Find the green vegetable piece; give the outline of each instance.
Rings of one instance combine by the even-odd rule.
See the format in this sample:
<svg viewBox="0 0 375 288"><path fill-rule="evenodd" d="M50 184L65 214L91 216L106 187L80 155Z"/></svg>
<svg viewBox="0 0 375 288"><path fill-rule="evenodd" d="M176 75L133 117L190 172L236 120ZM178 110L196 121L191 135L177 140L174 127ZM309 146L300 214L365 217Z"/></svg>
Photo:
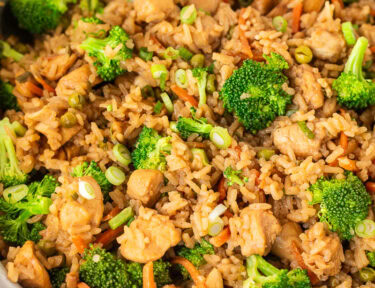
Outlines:
<svg viewBox="0 0 375 288"><path fill-rule="evenodd" d="M134 215L133 211L131 207L128 207L124 209L118 214L114 217L108 221L108 223L111 229L114 230L120 226L124 224L130 220Z"/></svg>
<svg viewBox="0 0 375 288"><path fill-rule="evenodd" d="M145 61L151 61L153 57L153 53L152 51L148 51L147 47L141 47L139 51L139 57Z"/></svg>
<svg viewBox="0 0 375 288"><path fill-rule="evenodd" d="M304 45L300 45L302 46L297 47L295 51L295 58L298 63L302 64L306 64L310 63L313 57L313 54L311 50L308 46Z"/></svg>
<svg viewBox="0 0 375 288"><path fill-rule="evenodd" d="M375 269L368 267L363 267L359 272L359 277L361 281L366 283L369 282L374 282L375 280Z"/></svg>
<svg viewBox="0 0 375 288"><path fill-rule="evenodd" d="M16 96L14 96L13 91L14 87L9 83L8 82L4 82L0 80L0 97L1 107L0 109L4 111L6 110L10 110L14 109L14 110L18 111L20 110Z"/></svg>
<svg viewBox="0 0 375 288"><path fill-rule="evenodd" d="M86 101L85 97L78 93L74 93L69 96L68 101L69 106L75 109L82 110L86 102Z"/></svg>
<svg viewBox="0 0 375 288"><path fill-rule="evenodd" d="M315 134L309 129L305 121L300 121L297 123L299 127L303 132L306 136L306 137L310 139L314 139L315 138Z"/></svg>
<svg viewBox="0 0 375 288"><path fill-rule="evenodd" d="M69 267L57 267L59 268L54 268L50 270L48 270L49 275L52 287L53 288L60 288L63 283L65 283L66 275L69 273L70 269Z"/></svg>
<svg viewBox="0 0 375 288"><path fill-rule="evenodd" d="M112 151L114 156L118 162L124 166L128 166L131 162L131 156L129 151L126 147L125 145L119 143L114 146Z"/></svg>
<svg viewBox="0 0 375 288"><path fill-rule="evenodd" d="M228 181L227 182L228 187L229 186L233 186L231 185L238 184L239 186L243 186L248 180L246 177L242 177L241 174L242 174L242 170L235 170L230 166L229 166L224 170L223 175Z"/></svg>
<svg viewBox="0 0 375 288"><path fill-rule="evenodd" d="M180 19L181 23L190 25L194 23L196 19L197 15L197 11L194 5L194 4L190 5L189 5L182 8L180 12Z"/></svg>
<svg viewBox="0 0 375 288"><path fill-rule="evenodd" d="M285 18L281 16L277 16L272 19L272 24L276 31L283 32L283 33L286 32L288 24Z"/></svg>
<svg viewBox="0 0 375 288"><path fill-rule="evenodd" d="M191 118L179 117L176 126L177 131L181 134L179 135L184 139L186 139L191 135L195 133L207 139L208 138L213 127L211 124L207 123L207 119L205 118L195 119L197 118Z"/></svg>
<svg viewBox="0 0 375 288"><path fill-rule="evenodd" d="M275 154L275 150L271 149L265 149L267 148L263 149L262 149L259 151L257 153L258 158L262 158L266 160L266 161L270 160L271 157Z"/></svg>
<svg viewBox="0 0 375 288"><path fill-rule="evenodd" d="M178 49L179 55L183 60L188 61L193 57L193 54L187 49L183 47L181 47Z"/></svg>
<svg viewBox="0 0 375 288"><path fill-rule="evenodd" d="M354 30L354 28L351 22L343 22L341 26L344 37L347 44L348 45L354 45L356 42L356 38Z"/></svg>
<svg viewBox="0 0 375 288"><path fill-rule="evenodd" d="M232 138L229 133L227 129L222 127L216 126L210 132L210 140L214 143L217 148L222 149L226 149L230 146L232 142Z"/></svg>
<svg viewBox="0 0 375 288"><path fill-rule="evenodd" d="M179 55L179 51L175 49L172 47L168 47L163 53L163 57L166 59L170 59L174 60L178 59Z"/></svg>
<svg viewBox="0 0 375 288"><path fill-rule="evenodd" d="M160 114L162 110L164 105L163 104L162 102L158 100L155 105L154 108L154 110L153 110L155 114Z"/></svg>
<svg viewBox="0 0 375 288"><path fill-rule="evenodd" d="M122 184L125 180L126 178L125 174L120 168L113 166L112 166L108 168L105 173L107 180L112 184L116 186L118 186Z"/></svg>
<svg viewBox="0 0 375 288"><path fill-rule="evenodd" d="M193 68L202 68L204 66L205 58L203 54L196 54L190 59L190 63Z"/></svg>
<svg viewBox="0 0 375 288"><path fill-rule="evenodd" d="M77 119L74 113L70 112L67 112L61 116L60 121L61 126L65 128L70 128L74 127L77 123Z"/></svg>
<svg viewBox="0 0 375 288"><path fill-rule="evenodd" d="M160 97L161 97L164 104L169 114L172 114L174 110L174 107L172 102L169 96L166 92L162 92L164 93L161 93Z"/></svg>
<svg viewBox="0 0 375 288"><path fill-rule="evenodd" d="M20 53L11 47L7 42L3 41L0 40L0 57L3 58L10 58L18 62L19 61L23 58L24 55Z"/></svg>
<svg viewBox="0 0 375 288"><path fill-rule="evenodd" d="M374 238L375 236L375 223L374 221L369 219L366 219L362 221L357 223L355 227L355 231L357 235L358 236L362 238Z"/></svg>

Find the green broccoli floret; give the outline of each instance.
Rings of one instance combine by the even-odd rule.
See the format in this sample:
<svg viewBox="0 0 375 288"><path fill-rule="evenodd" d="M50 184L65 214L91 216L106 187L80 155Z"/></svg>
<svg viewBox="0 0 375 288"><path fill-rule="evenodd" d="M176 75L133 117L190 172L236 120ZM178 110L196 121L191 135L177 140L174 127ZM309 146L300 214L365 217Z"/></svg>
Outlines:
<svg viewBox="0 0 375 288"><path fill-rule="evenodd" d="M359 1L357 0L343 0L343 3L348 4L354 3Z"/></svg>
<svg viewBox="0 0 375 288"><path fill-rule="evenodd" d="M170 153L171 149L170 137L163 137L158 134L156 130L152 129L153 128L144 127L141 132L138 139L134 150L131 154L133 166L137 169L157 169L163 172L166 168L166 163L165 154Z"/></svg>
<svg viewBox="0 0 375 288"><path fill-rule="evenodd" d="M13 110L19 111L19 107L18 102L16 96L14 96L13 92L13 88L14 88L10 83L6 82L4 82L0 80L0 97L1 109L4 110L10 110L15 109Z"/></svg>
<svg viewBox="0 0 375 288"><path fill-rule="evenodd" d="M248 257L246 261L246 268L249 279L245 280L243 284L243 288L253 288L257 287L268 288L308 288L312 287L309 279L307 275L306 271L299 269L299 268L289 271L289 273L287 269L278 269L268 262L262 257L258 255L253 255Z"/></svg>
<svg viewBox="0 0 375 288"><path fill-rule="evenodd" d="M227 183L228 186L232 186L233 184L237 184L241 186L243 186L245 182L249 181L247 177L243 177L243 179L241 179L241 176L242 170L235 170L230 166L228 166L224 171L223 173L224 177L228 180Z"/></svg>
<svg viewBox="0 0 375 288"><path fill-rule="evenodd" d="M199 93L199 106L206 104L207 97L206 96L206 89L208 72L207 71L207 67L205 68L196 68L192 69L192 73L194 78L196 79Z"/></svg>
<svg viewBox="0 0 375 288"><path fill-rule="evenodd" d="M333 89L337 92L338 96L337 99L339 104L351 109L355 109L357 110L364 109L370 105L375 104L375 97L373 96L375 92L375 84L372 82L365 79L363 75L362 66L366 50L368 46L368 40L364 37L360 37L357 41L345 65L345 69L333 83Z"/></svg>
<svg viewBox="0 0 375 288"><path fill-rule="evenodd" d="M198 268L207 262L205 260L203 256L203 255L207 255L205 254L211 255L215 253L213 245L212 245L207 241L203 239L200 243L196 243L194 247L195 248L188 248L184 246L176 247L176 254L190 261L194 266ZM183 277L183 279L189 279L189 274L185 268L181 266L180 271Z"/></svg>
<svg viewBox="0 0 375 288"><path fill-rule="evenodd" d="M6 202L5 198L0 198L0 211L6 213L0 216L0 233L4 238L4 240L21 246L25 241L30 240L37 242L41 239L39 232L45 229L44 225L38 222L31 225L27 223L28 219L35 215L45 215L49 213L49 208L52 203L51 196L58 185L57 181L51 175L46 175L41 182L34 182L29 185L27 193L24 198L15 203Z"/></svg>
<svg viewBox="0 0 375 288"><path fill-rule="evenodd" d="M104 22L98 18L96 17L84 17L80 19L82 20L82 21L86 23L97 24L103 24Z"/></svg>
<svg viewBox="0 0 375 288"><path fill-rule="evenodd" d="M112 81L118 76L122 75L125 71L121 64L121 62L132 57L132 49L128 48L126 44L129 39L130 39L127 33L119 26L114 26L109 32L109 36L104 39L99 39L91 37L87 38L81 45L80 47L86 51L87 51L89 56L97 58L94 64L97 70L98 75L105 81ZM116 50L115 55L108 56L106 52L106 46Z"/></svg>
<svg viewBox="0 0 375 288"><path fill-rule="evenodd" d="M10 3L11 10L14 15L17 19L20 27L25 29L32 33L38 34L43 33L49 30L56 28L60 21L62 16L68 9L68 3L76 3L76 0L32 0L34 1L26 0L11 0Z"/></svg>
<svg viewBox="0 0 375 288"><path fill-rule="evenodd" d="M176 128L183 139L187 139L190 135L194 133L198 134L204 138L207 139L213 127L212 125L208 123L206 118L191 118L179 117L177 122L176 124Z"/></svg>
<svg viewBox="0 0 375 288"><path fill-rule="evenodd" d="M126 265L125 270L128 275L129 282L132 284L129 287L135 288L138 287L142 287L143 281L143 268L142 264L135 262L127 262Z"/></svg>
<svg viewBox="0 0 375 288"><path fill-rule="evenodd" d="M69 273L70 269L69 267L61 267L57 268L54 268L48 271L52 287L53 288L60 288L63 283L65 282L66 276Z"/></svg>
<svg viewBox="0 0 375 288"><path fill-rule="evenodd" d="M3 183L4 188L8 188L7 187L25 183L27 180L27 175L21 170L19 166L19 162L17 158L15 148L12 139L8 134L7 131L12 133L13 131L11 124L8 118L3 118L0 122L0 182Z"/></svg>
<svg viewBox="0 0 375 288"><path fill-rule="evenodd" d="M375 268L375 251L367 251L366 254L367 258L369 261L370 262L369 265Z"/></svg>
<svg viewBox="0 0 375 288"><path fill-rule="evenodd" d="M225 82L221 91L221 98L223 101L225 109L229 112L234 112L238 119L244 126L248 130L254 134L270 125L277 116L285 115L287 105L291 103L291 96L284 91L282 87L287 80L287 77L282 72L283 69L287 69L288 65L282 56L272 52L270 56L264 56L268 64L258 62L251 60L246 60L240 68L234 72L232 76Z"/></svg>
<svg viewBox="0 0 375 288"><path fill-rule="evenodd" d="M95 161L91 161L90 163L86 162L83 163L79 165L74 168L72 173L71 176L76 177L90 176L97 182L101 189L103 196L104 202L105 202L109 201L110 197L109 196L109 192L111 192L113 187L112 185L107 179L104 172L103 172Z"/></svg>
<svg viewBox="0 0 375 288"><path fill-rule="evenodd" d="M81 0L80 3L80 7L82 11L86 12L90 15L92 15L96 13L96 12L101 13L104 7L103 3L101 1L97 0Z"/></svg>
<svg viewBox="0 0 375 288"><path fill-rule="evenodd" d="M154 280L158 288L162 288L165 285L172 284L173 282L171 278L170 272L171 268L172 265L168 262L167 262L160 259L154 262L153 263Z"/></svg>
<svg viewBox="0 0 375 288"><path fill-rule="evenodd" d="M311 205L320 204L320 211L318 214L321 222L327 223L332 231L337 232L342 239L350 240L354 235L354 229L357 223L363 220L367 217L369 210L369 206L371 203L371 199L365 187L360 179L351 172L346 172L346 179L332 179L320 178L315 184L311 185L309 189L313 194L313 199Z"/></svg>
<svg viewBox="0 0 375 288"><path fill-rule="evenodd" d="M23 57L24 55L20 53L11 47L7 42L3 41L0 40L0 58L10 58L16 61L20 61Z"/></svg>

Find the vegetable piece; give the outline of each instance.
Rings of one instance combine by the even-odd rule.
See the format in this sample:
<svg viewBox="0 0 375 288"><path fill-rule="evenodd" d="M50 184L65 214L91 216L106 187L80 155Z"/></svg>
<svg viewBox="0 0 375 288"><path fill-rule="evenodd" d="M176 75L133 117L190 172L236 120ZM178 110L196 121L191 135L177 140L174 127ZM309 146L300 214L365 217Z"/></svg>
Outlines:
<svg viewBox="0 0 375 288"><path fill-rule="evenodd" d="M208 138L213 127L212 125L208 123L206 118L191 118L179 117L176 126L176 128L183 139L187 139L190 135L195 134L197 134L207 139Z"/></svg>
<svg viewBox="0 0 375 288"><path fill-rule="evenodd" d="M9 83L8 82L4 82L0 80L0 94L1 110L5 111L6 110L10 110L15 109L13 110L19 111L20 107L19 109L18 101L16 97L13 93L13 91L14 87Z"/></svg>
<svg viewBox="0 0 375 288"><path fill-rule="evenodd" d="M216 90L216 78L214 74L209 74L211 75L208 75L206 88L207 92L211 93L211 94L215 92Z"/></svg>
<svg viewBox="0 0 375 288"><path fill-rule="evenodd" d="M297 47L295 51L295 58L297 62L301 64L305 64L310 63L313 57L313 54L311 50L308 46L304 45L300 45L302 46Z"/></svg>
<svg viewBox="0 0 375 288"><path fill-rule="evenodd" d="M203 280L202 280L198 271L195 267L190 261L185 258L181 257L177 257L172 260L172 263L177 264L179 264L183 266L189 274L192 279L197 287L198 288L205 288L206 286Z"/></svg>
<svg viewBox="0 0 375 288"><path fill-rule="evenodd" d="M224 227L224 221L219 217L218 217L212 221L209 221L208 226L208 235L212 236L216 236L221 233Z"/></svg>
<svg viewBox="0 0 375 288"><path fill-rule="evenodd" d="M141 47L139 51L139 57L145 61L151 61L153 57L153 53L152 51L148 51L147 47Z"/></svg>
<svg viewBox="0 0 375 288"><path fill-rule="evenodd" d="M356 37L355 35L354 28L351 22L343 22L341 26L343 35L344 35L345 40L347 44L348 45L354 45L356 42Z"/></svg>
<svg viewBox="0 0 375 288"><path fill-rule="evenodd" d="M164 105L163 104L162 102L158 100L155 105L153 110L155 114L160 114L162 110Z"/></svg>
<svg viewBox="0 0 375 288"><path fill-rule="evenodd" d="M272 24L276 31L283 32L283 33L286 32L287 26L288 24L285 18L281 16L277 16L272 19Z"/></svg>
<svg viewBox="0 0 375 288"><path fill-rule="evenodd" d="M86 199L89 200L95 199L95 192L91 184L85 181L81 181L81 179L78 183L79 185L79 189L78 191L81 196Z"/></svg>
<svg viewBox="0 0 375 288"><path fill-rule="evenodd" d="M88 244L82 237L78 236L73 236L72 239L73 244L74 244L77 249L77 250L81 255L87 247L87 243Z"/></svg>
<svg viewBox="0 0 375 288"><path fill-rule="evenodd" d="M187 75L185 70L183 69L178 69L175 74L175 81L178 86L182 88L187 88L188 85L187 80Z"/></svg>
<svg viewBox="0 0 375 288"><path fill-rule="evenodd" d="M0 40L0 58L10 58L17 62L21 60L22 59L24 55L20 53L11 47L7 42Z"/></svg>
<svg viewBox="0 0 375 288"><path fill-rule="evenodd" d="M143 98L146 99L150 97L155 97L155 93L152 87L153 86L147 85L145 86L141 89L141 93Z"/></svg>
<svg viewBox="0 0 375 288"><path fill-rule="evenodd" d="M202 54L196 54L190 59L190 63L193 68L202 68L204 66L205 60L205 56Z"/></svg>
<svg viewBox="0 0 375 288"><path fill-rule="evenodd" d="M363 267L359 272L359 277L361 281L366 283L369 282L371 283L375 281L375 269L369 268L371 267Z"/></svg>
<svg viewBox="0 0 375 288"><path fill-rule="evenodd" d="M108 168L105 173L107 180L112 184L116 186L118 186L122 184L125 180L126 177L124 172L119 168L114 166L112 166Z"/></svg>
<svg viewBox="0 0 375 288"><path fill-rule="evenodd" d="M193 57L193 54L187 49L183 47L181 47L178 49L179 55L183 60L188 61Z"/></svg>
<svg viewBox="0 0 375 288"><path fill-rule="evenodd" d="M27 0L11 0L10 3L11 10L14 15L17 19L20 27L25 29L32 33L37 34L43 33L49 30L56 28L60 22L63 15L68 9L68 3L76 3L76 0L35 0L31 1Z"/></svg>
<svg viewBox="0 0 375 288"><path fill-rule="evenodd" d="M128 166L131 162L131 156L129 151L126 147L125 145L119 143L114 146L112 151L115 158L117 162L118 162L124 166Z"/></svg>
<svg viewBox="0 0 375 288"><path fill-rule="evenodd" d="M160 81L160 87L163 91L165 88L165 83L167 78L168 72L166 67L162 64L153 64L151 67L151 72L154 79L159 79Z"/></svg>
<svg viewBox="0 0 375 288"><path fill-rule="evenodd" d="M174 110L174 107L172 102L169 96L166 92L162 92L160 96L167 110L170 114L172 114Z"/></svg>
<svg viewBox="0 0 375 288"><path fill-rule="evenodd" d="M192 148L191 151L193 155L194 159L196 157L200 159L200 160L204 166L210 165L205 150L198 148Z"/></svg>
<svg viewBox="0 0 375 288"><path fill-rule="evenodd" d="M123 226L119 226L119 227L113 230L114 229L109 229L102 233L97 236L95 243L100 243L104 247L108 246L111 243L119 236L120 236L124 229Z"/></svg>
<svg viewBox="0 0 375 288"><path fill-rule="evenodd" d="M270 160L271 157L275 154L275 150L271 149L267 149L266 148L262 149L257 152L257 156L258 158L262 158L266 160L266 161Z"/></svg>
<svg viewBox="0 0 375 288"><path fill-rule="evenodd" d="M180 12L180 19L181 23L190 25L194 23L196 19L197 15L197 11L194 4L190 5L189 5L182 8Z"/></svg>
<svg viewBox="0 0 375 288"><path fill-rule="evenodd" d="M375 251L369 252L371 251L367 251L366 254L367 257L370 263L369 264L370 266L375 267Z"/></svg>
<svg viewBox="0 0 375 288"><path fill-rule="evenodd" d="M232 139L227 129L222 127L216 126L211 131L209 136L211 141L212 141L217 148L222 149L226 149L231 146L232 140Z"/></svg>
<svg viewBox="0 0 375 288"><path fill-rule="evenodd" d="M84 17L80 19L82 21L86 23L95 24L103 24L104 22L100 19L96 17L92 16L93 17ZM99 32L98 30L98 34L100 31L100 33L104 31L105 30L100 30ZM82 1L85 2L85 1L86 0ZM92 0L94 1L96 0Z"/></svg>
<svg viewBox="0 0 375 288"><path fill-rule="evenodd" d="M170 121L170 128L173 132L178 133L179 132L177 128L177 122L175 121Z"/></svg>
<svg viewBox="0 0 375 288"><path fill-rule="evenodd" d="M40 240L37 244L38 248L47 256L51 256L55 254L57 250L56 251L55 243L53 241L45 240Z"/></svg>
<svg viewBox="0 0 375 288"><path fill-rule="evenodd" d="M211 212L208 217L209 221L213 221L218 217L219 217L223 214L224 214L227 209L226 205L220 204L216 206Z"/></svg>
<svg viewBox="0 0 375 288"><path fill-rule="evenodd" d="M22 137L26 134L27 130L24 126L21 125L18 121L14 121L11 125L13 130L16 135L16 136L21 137Z"/></svg>
<svg viewBox="0 0 375 288"><path fill-rule="evenodd" d="M320 221L328 224L330 230L337 232L342 239L350 240L354 235L354 230L356 225L367 217L371 200L369 195L360 179L351 172L346 172L346 179L332 179L320 178L315 184L311 185L309 189L313 194L313 199L311 202L312 205L316 204L320 204L320 211L318 214Z"/></svg>
<svg viewBox="0 0 375 288"><path fill-rule="evenodd" d="M89 37L79 46L87 52L89 56L93 57L97 60L93 63L99 76L105 81L112 81L118 76L122 75L126 70L121 66L121 62L131 58L132 56L132 49L128 48L126 44L130 39L128 34L119 26L114 26L109 32L108 38L101 39ZM110 56L107 52L108 47L114 49Z"/></svg>
<svg viewBox="0 0 375 288"><path fill-rule="evenodd" d="M346 108L359 110L364 109L369 106L375 104L375 97L373 96L375 92L375 84L364 79L363 75L362 66L365 53L368 46L368 40L361 36L357 41L349 57L345 66L345 69L337 79L333 83L333 88L338 94L337 100L339 104L346 107Z"/></svg>
<svg viewBox="0 0 375 288"><path fill-rule="evenodd" d="M375 223L374 221L369 219L365 219L365 220L358 222L355 227L355 231L357 235L358 236L362 238L374 238L375 236Z"/></svg>
<svg viewBox="0 0 375 288"><path fill-rule="evenodd" d="M11 124L8 118L3 118L0 122L0 182L3 184L4 188L20 184L24 184L27 180L27 176L19 167L19 162L17 158L15 148L12 139L11 134L13 133Z"/></svg>
<svg viewBox="0 0 375 288"><path fill-rule="evenodd" d="M303 10L303 2L301 1L297 3L293 9L292 20L292 31L293 33L297 33L299 31L300 27L300 21Z"/></svg>
<svg viewBox="0 0 375 288"><path fill-rule="evenodd" d="M298 125L299 127L303 132L306 136L306 137L310 139L314 139L315 138L315 134L309 129L305 121L298 121Z"/></svg>
<svg viewBox="0 0 375 288"><path fill-rule="evenodd" d="M74 127L77 123L77 119L74 113L70 112L67 112L61 116L60 119L60 123L62 127L66 128L70 128Z"/></svg>
<svg viewBox="0 0 375 288"><path fill-rule="evenodd" d="M101 13L103 10L104 6L102 2L98 0L81 0L80 3L80 7L82 11L86 12L90 15L94 15L96 13Z"/></svg>
<svg viewBox="0 0 375 288"><path fill-rule="evenodd" d="M156 284L154 279L153 266L153 262L149 262L145 264L143 268L143 288L156 288Z"/></svg>
<svg viewBox="0 0 375 288"><path fill-rule="evenodd" d="M2 194L3 198L4 196L5 201L11 204L18 202L27 196L28 192L28 189L27 185L23 184L19 184L19 185L9 187L5 189L4 190Z"/></svg>
<svg viewBox="0 0 375 288"><path fill-rule="evenodd" d="M223 174L224 176L227 180L227 185L230 186L237 184L241 186L243 186L248 180L245 176L242 180L241 177L242 170L235 170L230 166L229 166L224 170Z"/></svg>
<svg viewBox="0 0 375 288"><path fill-rule="evenodd" d="M230 238L231 235L229 227L225 227L217 236L211 238L210 241L214 247L220 247L226 243Z"/></svg>
<svg viewBox="0 0 375 288"><path fill-rule="evenodd" d="M175 49L172 47L168 47L168 48L164 50L163 55L164 59L170 59L174 60L178 59L179 55L179 51Z"/></svg>
<svg viewBox="0 0 375 288"><path fill-rule="evenodd" d="M166 168L166 163L165 154L170 153L171 148L170 137L163 137L158 134L156 130L152 129L153 128L144 127L138 138L134 151L131 154L133 164L136 169L157 169L163 172Z"/></svg>
<svg viewBox="0 0 375 288"><path fill-rule="evenodd" d="M114 230L127 222L131 219L134 215L133 211L131 207L128 207L124 209L119 213L111 219L110 219L108 223L111 229Z"/></svg>
<svg viewBox="0 0 375 288"><path fill-rule="evenodd" d="M287 82L287 78L282 72L283 69L288 69L288 64L281 55L272 52L270 56L264 56L268 62L268 64L258 62L251 60L245 60L240 68L234 72L230 78L226 80L221 91L221 99L223 100L225 109L229 112L234 112L238 119L245 127L249 131L254 134L270 125L277 116L285 115L287 105L291 103L291 95L287 94L282 88L283 84Z"/></svg>
<svg viewBox="0 0 375 288"><path fill-rule="evenodd" d="M27 81L25 84L26 88L33 94L38 95L36 96L42 97L43 95L43 90L36 85L32 82L31 81Z"/></svg>
<svg viewBox="0 0 375 288"><path fill-rule="evenodd" d="M69 267L57 267L59 268L54 268L50 270L48 270L48 272L50 279L52 287L53 288L60 288L63 283L65 282L66 276L69 273L70 269Z"/></svg>
<svg viewBox="0 0 375 288"><path fill-rule="evenodd" d="M172 85L171 88L172 91L182 100L188 102L194 107L198 107L198 102L193 96L188 94L188 92L184 89L176 85Z"/></svg>
<svg viewBox="0 0 375 288"><path fill-rule="evenodd" d="M220 180L218 186L218 191L220 195L219 197L219 201L221 202L225 200L226 198L225 180L225 179L224 175Z"/></svg>
<svg viewBox="0 0 375 288"><path fill-rule="evenodd" d="M69 96L68 101L69 106L75 109L82 110L86 102L85 97L78 93L74 93Z"/></svg>

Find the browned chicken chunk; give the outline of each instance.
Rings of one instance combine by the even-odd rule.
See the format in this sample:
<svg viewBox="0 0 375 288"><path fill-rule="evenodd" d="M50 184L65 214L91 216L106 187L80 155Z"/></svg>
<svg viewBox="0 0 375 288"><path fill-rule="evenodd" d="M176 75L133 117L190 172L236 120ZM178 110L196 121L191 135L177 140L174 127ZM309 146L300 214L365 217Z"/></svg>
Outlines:
<svg viewBox="0 0 375 288"><path fill-rule="evenodd" d="M146 263L150 261L154 261L161 258L169 248L178 244L181 239L181 231L175 227L169 217L160 215L154 210L141 207L138 218L133 221L129 227L125 226L124 234L118 238L121 245L120 250L122 256L129 260L141 263Z"/></svg>
<svg viewBox="0 0 375 288"><path fill-rule="evenodd" d="M262 15L266 14L272 9L273 9L278 2L277 0L254 0L251 5L253 7L259 11Z"/></svg>
<svg viewBox="0 0 375 288"><path fill-rule="evenodd" d="M77 58L77 54L68 55L70 54L64 54L62 55L58 55L54 56L44 57L41 62L41 69L40 74L44 76L49 80L56 80L60 79L63 75L65 75L69 68L73 65Z"/></svg>
<svg viewBox="0 0 375 288"><path fill-rule="evenodd" d="M144 21L148 23L153 22L158 22L165 19L175 8L173 0L134 0L134 8L137 14L137 21Z"/></svg>
<svg viewBox="0 0 375 288"><path fill-rule="evenodd" d="M221 1L219 0L204 0L206 1L198 0L189 0L189 4L194 4L197 9L201 9L209 13L215 13Z"/></svg>
<svg viewBox="0 0 375 288"><path fill-rule="evenodd" d="M313 52L314 56L322 60L327 60L332 62L336 62L339 59L342 52L346 48L346 43L342 35L338 33L328 31L324 29L319 27L312 32L311 36L308 40L308 44Z"/></svg>
<svg viewBox="0 0 375 288"><path fill-rule="evenodd" d="M138 169L133 172L130 177L128 182L128 186L127 193L131 198L136 199L141 201L143 205L148 206L152 206L160 196L160 190L163 185L163 179L164 181L163 175L159 170L145 169Z"/></svg>

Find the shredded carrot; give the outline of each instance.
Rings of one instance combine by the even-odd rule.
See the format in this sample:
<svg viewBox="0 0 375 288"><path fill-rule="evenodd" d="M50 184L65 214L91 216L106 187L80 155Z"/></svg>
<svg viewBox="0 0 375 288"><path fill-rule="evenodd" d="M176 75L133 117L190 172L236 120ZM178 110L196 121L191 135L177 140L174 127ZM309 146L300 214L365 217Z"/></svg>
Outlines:
<svg viewBox="0 0 375 288"><path fill-rule="evenodd" d="M78 251L78 252L82 254L84 251L86 247L87 249L87 244L85 240L79 236L76 236L72 238L72 241L73 243L76 247Z"/></svg>
<svg viewBox="0 0 375 288"><path fill-rule="evenodd" d="M77 284L77 288L90 288L90 286L89 286L85 283L83 282L81 282Z"/></svg>
<svg viewBox="0 0 375 288"><path fill-rule="evenodd" d="M144 265L143 270L143 288L155 288L157 287L154 279L153 264L153 262L151 261Z"/></svg>
<svg viewBox="0 0 375 288"><path fill-rule="evenodd" d="M210 239L210 243L216 247L220 247L226 243L230 238L231 235L229 227L228 226L224 228L217 236L213 237Z"/></svg>
<svg viewBox="0 0 375 288"><path fill-rule="evenodd" d="M370 181L366 183L365 186L367 191L373 194L375 193L375 182L370 182Z"/></svg>
<svg viewBox="0 0 375 288"><path fill-rule="evenodd" d="M356 165L356 161L348 158L346 157L341 157L339 158L338 159L338 165L342 168L349 171L357 171L358 169Z"/></svg>
<svg viewBox="0 0 375 288"><path fill-rule="evenodd" d="M118 206L116 206L104 217L103 217L102 221L107 221L111 219L118 214L121 210Z"/></svg>
<svg viewBox="0 0 375 288"><path fill-rule="evenodd" d="M291 243L292 252L296 259L299 266L303 269L307 270L307 272L311 282L311 284L315 285L316 284L320 281L319 280L315 273L310 270L305 263L297 245L294 240Z"/></svg>
<svg viewBox="0 0 375 288"><path fill-rule="evenodd" d="M223 215L224 216L228 218L228 219L233 217L234 215L228 210L226 210Z"/></svg>
<svg viewBox="0 0 375 288"><path fill-rule="evenodd" d="M219 197L219 202L221 202L225 200L226 198L226 193L225 182L225 178L223 175L219 182L218 187L218 191L220 196Z"/></svg>
<svg viewBox="0 0 375 288"><path fill-rule="evenodd" d="M197 107L198 107L198 102L192 95L188 94L187 90L184 89L176 85L172 85L171 88L171 89L181 100L189 102L192 106Z"/></svg>
<svg viewBox="0 0 375 288"><path fill-rule="evenodd" d="M368 49L370 49L372 53L375 53L375 46L372 46Z"/></svg>
<svg viewBox="0 0 375 288"><path fill-rule="evenodd" d="M330 167L337 167L338 165L338 160L337 159L332 162L328 164Z"/></svg>
<svg viewBox="0 0 375 288"><path fill-rule="evenodd" d="M347 135L343 132L341 132L339 141L340 145L344 150L344 154L347 154L348 146L348 139Z"/></svg>
<svg viewBox="0 0 375 288"><path fill-rule="evenodd" d="M242 8L239 15L239 21L238 19L239 27L239 34L240 40L244 54L249 58L253 58L253 53L247 38L244 31L241 26L246 24L246 20L243 17L243 15L246 10L246 8Z"/></svg>
<svg viewBox="0 0 375 288"><path fill-rule="evenodd" d="M370 10L370 15L374 17L375 17L375 10L373 9Z"/></svg>
<svg viewBox="0 0 375 288"><path fill-rule="evenodd" d="M260 184L259 175L260 177L260 172L258 170L254 169L252 170L255 175L256 175L255 184L258 185Z"/></svg>
<svg viewBox="0 0 375 288"><path fill-rule="evenodd" d="M49 92L56 94L55 93L55 89L51 86L43 79L41 77L35 76L34 75L35 80L40 84L44 87L43 88Z"/></svg>
<svg viewBox="0 0 375 288"><path fill-rule="evenodd" d="M239 145L234 148L237 153L238 157L239 158L240 158L242 150L240 146Z"/></svg>
<svg viewBox="0 0 375 288"><path fill-rule="evenodd" d="M43 90L30 81L29 81L25 83L27 88L31 93L41 97L43 96Z"/></svg>
<svg viewBox="0 0 375 288"><path fill-rule="evenodd" d="M300 27L300 19L302 14L303 8L303 4L304 3L300 2L293 8L292 25L292 31L293 33L297 33L299 31Z"/></svg>
<svg viewBox="0 0 375 288"><path fill-rule="evenodd" d="M124 228L124 226L122 225L114 230L110 229L109 229L102 233L98 235L97 239L96 239L95 243L101 243L104 247L111 243L123 232Z"/></svg>
<svg viewBox="0 0 375 288"><path fill-rule="evenodd" d="M182 257L177 257L170 261L174 264L179 264L181 265L187 270L191 277L197 287L198 288L206 288L206 286L204 280L201 276L196 268L191 262L186 259Z"/></svg>
<svg viewBox="0 0 375 288"><path fill-rule="evenodd" d="M337 3L342 7L340 8L344 8L344 4L342 0L333 0L330 2L335 3L336 2Z"/></svg>

